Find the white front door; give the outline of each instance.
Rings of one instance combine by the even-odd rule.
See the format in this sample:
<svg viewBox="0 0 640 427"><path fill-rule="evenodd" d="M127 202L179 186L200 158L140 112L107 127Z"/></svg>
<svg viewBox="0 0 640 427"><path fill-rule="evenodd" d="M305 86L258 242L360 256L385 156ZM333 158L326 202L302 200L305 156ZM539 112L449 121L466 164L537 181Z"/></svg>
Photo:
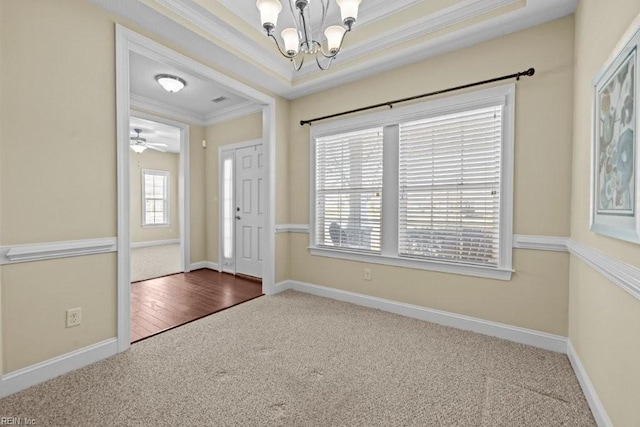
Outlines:
<svg viewBox="0 0 640 427"><path fill-rule="evenodd" d="M236 273L262 278L262 265L264 246L263 232L264 190L264 158L262 145L237 149L235 153L235 172L236 205L235 209Z"/></svg>

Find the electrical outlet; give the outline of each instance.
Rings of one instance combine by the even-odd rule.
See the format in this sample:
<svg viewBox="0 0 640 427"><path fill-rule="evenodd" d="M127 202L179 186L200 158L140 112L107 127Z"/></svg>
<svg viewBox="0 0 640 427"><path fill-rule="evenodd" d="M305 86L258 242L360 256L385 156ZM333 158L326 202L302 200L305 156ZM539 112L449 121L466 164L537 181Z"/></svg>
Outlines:
<svg viewBox="0 0 640 427"><path fill-rule="evenodd" d="M371 269L365 268L364 271L364 280L369 281L373 280L372 279Z"/></svg>
<svg viewBox="0 0 640 427"><path fill-rule="evenodd" d="M81 324L81 308L76 308L72 309L68 309L66 312L66 326L67 328L77 326Z"/></svg>

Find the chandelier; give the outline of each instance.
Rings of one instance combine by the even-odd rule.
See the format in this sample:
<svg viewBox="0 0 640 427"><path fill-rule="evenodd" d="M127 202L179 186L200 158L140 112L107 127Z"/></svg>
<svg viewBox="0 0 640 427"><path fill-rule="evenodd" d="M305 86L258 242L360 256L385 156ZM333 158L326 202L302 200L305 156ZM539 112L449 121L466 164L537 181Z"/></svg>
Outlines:
<svg viewBox="0 0 640 427"><path fill-rule="evenodd" d="M333 25L325 28L327 16L332 0L312 0L319 5L313 13L318 12L321 18L319 28L313 28L311 14L310 0L284 0L288 3L296 27L285 28L281 33L284 49L274 34L278 17L283 7L279 0L257 0L256 5L260 12L262 25L267 35L274 40L278 49L283 56L290 59L296 72L301 69L306 56L313 56L319 68L326 71L340 51L342 47L346 33L350 32L357 19L359 5L362 0L335 0L341 11L342 25ZM326 65L322 65L320 58L324 58ZM300 58L299 63L295 63L297 58Z"/></svg>

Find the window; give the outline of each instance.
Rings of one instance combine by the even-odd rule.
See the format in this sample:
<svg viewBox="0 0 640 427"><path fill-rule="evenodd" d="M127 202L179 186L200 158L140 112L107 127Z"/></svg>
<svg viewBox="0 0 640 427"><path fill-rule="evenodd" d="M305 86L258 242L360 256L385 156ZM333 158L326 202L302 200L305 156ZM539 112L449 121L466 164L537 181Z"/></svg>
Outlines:
<svg viewBox="0 0 640 427"><path fill-rule="evenodd" d="M400 124L400 163L399 255L404 256L497 266L499 251L500 159L502 135L502 105L498 105Z"/></svg>
<svg viewBox="0 0 640 427"><path fill-rule="evenodd" d="M376 253L380 253L381 235L381 206L383 154L383 128L373 128L359 131L320 138L316 140L316 244L321 247L347 248L353 250Z"/></svg>
<svg viewBox="0 0 640 427"><path fill-rule="evenodd" d="M143 194L143 216L142 221L144 226L164 226L169 225L169 172L165 171L142 170Z"/></svg>
<svg viewBox="0 0 640 427"><path fill-rule="evenodd" d="M220 158L222 173L222 178L220 188L222 204L221 209L221 214L222 219L221 223L222 253L222 268L233 268L235 259L234 252L234 242L235 220L234 185L234 150L227 150L220 153Z"/></svg>
<svg viewBox="0 0 640 427"><path fill-rule="evenodd" d="M311 254L509 280L511 274L513 157L513 120L514 88L510 85L341 121L312 127L312 215Z"/></svg>

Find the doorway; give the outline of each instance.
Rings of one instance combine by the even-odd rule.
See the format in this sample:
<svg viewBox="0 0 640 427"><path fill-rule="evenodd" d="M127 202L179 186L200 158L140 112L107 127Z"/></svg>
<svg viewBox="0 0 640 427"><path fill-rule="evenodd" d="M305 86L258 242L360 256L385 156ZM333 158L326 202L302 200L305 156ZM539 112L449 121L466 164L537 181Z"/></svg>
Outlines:
<svg viewBox="0 0 640 427"><path fill-rule="evenodd" d="M130 196L129 191L130 177L129 152L130 128L129 124L132 102L136 102L141 110L152 111L158 115L183 119L175 114L155 112L154 107L171 113L168 103L142 99L132 99L130 89L136 76L130 73L130 60L139 55L161 64L164 70L158 70L148 79L143 79L145 87L150 88L159 83L158 77L169 69L169 74L178 75L186 74L201 82L213 82L226 88L229 92L245 99L262 110L262 132L264 172L263 177L264 192L262 203L263 208L261 248L262 266L261 272L262 282L260 287L263 294L272 294L276 292L275 281L275 181L276 99L265 94L126 28L116 24L116 77L118 184L118 314L117 322L118 351L124 351L129 348L131 341L130 320L131 316L130 233ZM202 248L196 247L201 235L187 230L185 237L192 236L193 254L202 253ZM203 122L198 126L205 126L209 119L205 114L194 118L191 114L186 121L193 123ZM193 265L201 265L205 260L186 256L185 272ZM187 88L198 90L198 85L187 82ZM194 148L200 145L200 141L189 141ZM209 105L216 100L212 98L202 101ZM189 201L185 199L185 206L190 206ZM185 245L185 253L191 248ZM207 148L203 140L202 149ZM189 175L185 175L185 181L189 179ZM187 191L185 198L191 197Z"/></svg>
<svg viewBox="0 0 640 427"><path fill-rule="evenodd" d="M188 125L157 118L153 119L148 115L133 112L130 118L130 205L131 279L132 283L177 273L184 272L187 264L185 250L185 234L188 218L183 201L188 190L184 185L184 176L188 171L188 160L184 154L186 147L181 147L188 138Z"/></svg>
<svg viewBox="0 0 640 427"><path fill-rule="evenodd" d="M262 279L265 244L264 239L264 203L265 199L264 158L264 152L261 140L256 140L219 147L220 214L220 238L219 242L221 255L220 264L224 272L246 276L257 279Z"/></svg>

